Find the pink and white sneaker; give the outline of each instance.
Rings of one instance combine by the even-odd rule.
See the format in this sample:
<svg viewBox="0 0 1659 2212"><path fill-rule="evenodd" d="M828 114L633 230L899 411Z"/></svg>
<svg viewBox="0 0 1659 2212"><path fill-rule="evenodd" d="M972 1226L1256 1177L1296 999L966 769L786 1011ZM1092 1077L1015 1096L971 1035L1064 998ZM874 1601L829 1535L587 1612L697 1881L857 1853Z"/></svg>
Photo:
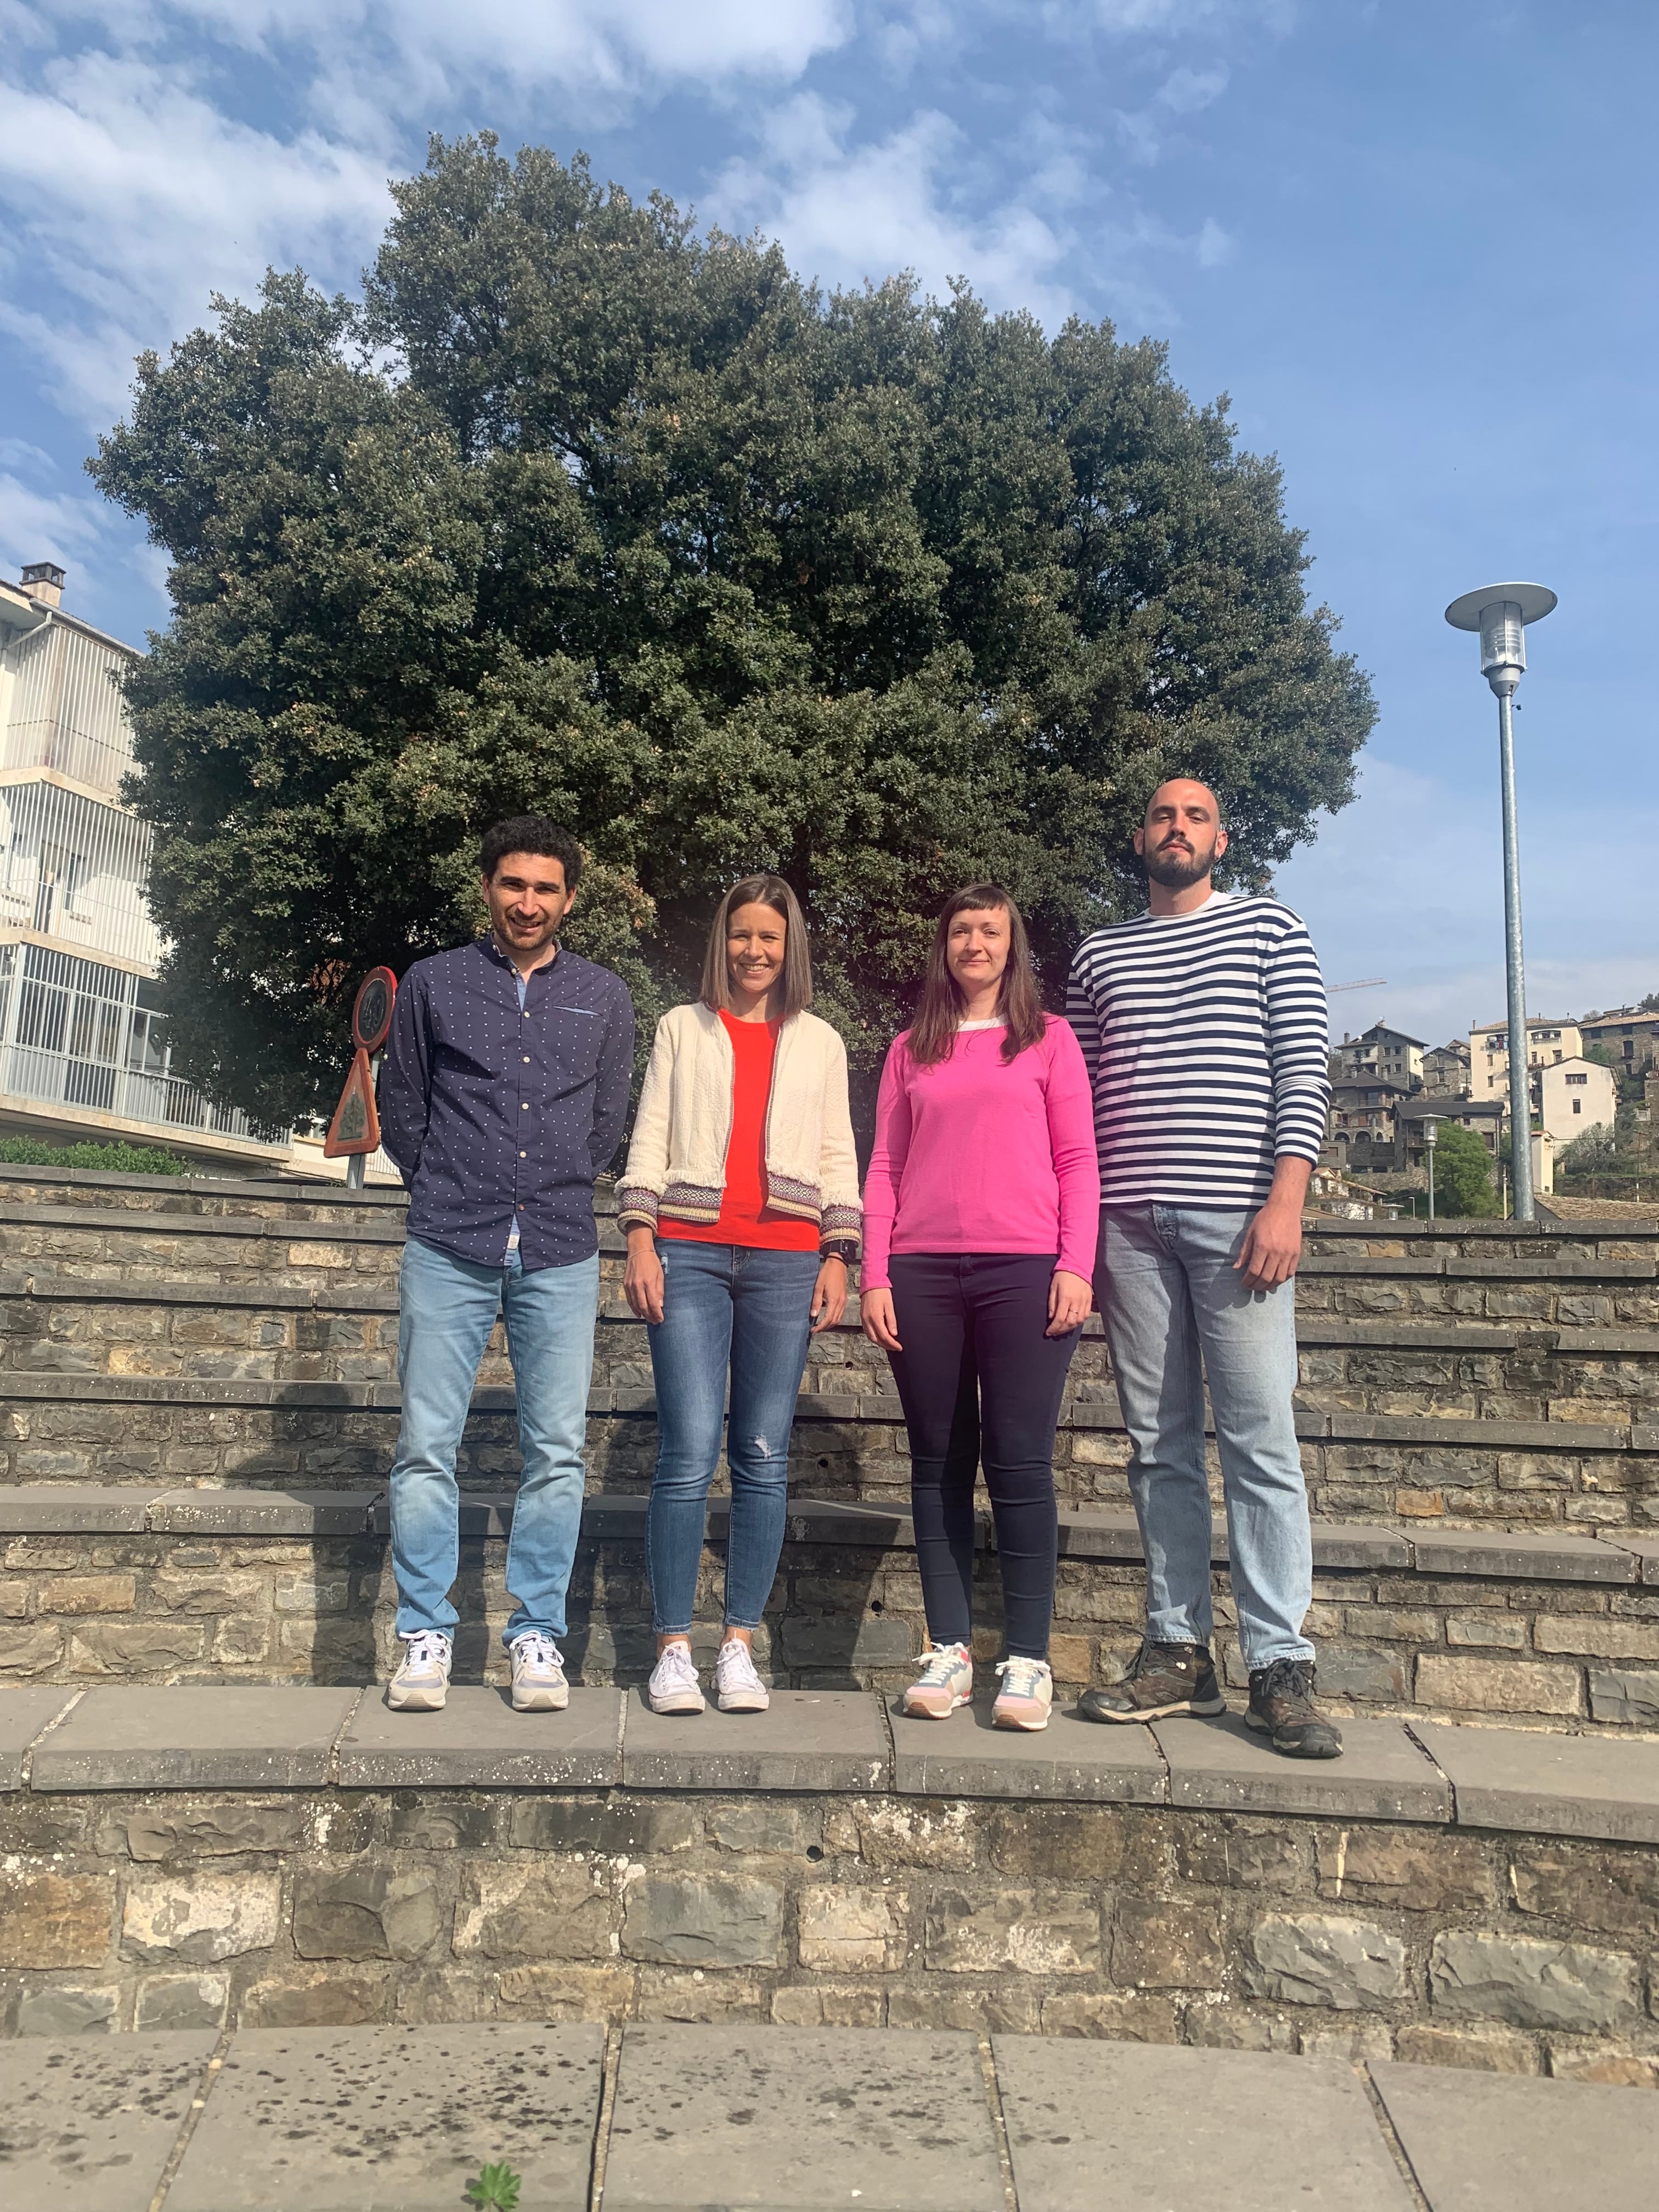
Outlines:
<svg viewBox="0 0 1659 2212"><path fill-rule="evenodd" d="M935 1646L927 1656L921 1674L903 1693L902 1711L908 1716L945 1719L955 1710L970 1702L974 1674L969 1647L961 1642Z"/></svg>
<svg viewBox="0 0 1659 2212"><path fill-rule="evenodd" d="M1049 1723L1053 1696L1053 1675L1048 1662L1016 1656L1000 1662L996 1670L1003 1683L993 1706L993 1723L994 1727L1033 1731L1043 1730Z"/></svg>

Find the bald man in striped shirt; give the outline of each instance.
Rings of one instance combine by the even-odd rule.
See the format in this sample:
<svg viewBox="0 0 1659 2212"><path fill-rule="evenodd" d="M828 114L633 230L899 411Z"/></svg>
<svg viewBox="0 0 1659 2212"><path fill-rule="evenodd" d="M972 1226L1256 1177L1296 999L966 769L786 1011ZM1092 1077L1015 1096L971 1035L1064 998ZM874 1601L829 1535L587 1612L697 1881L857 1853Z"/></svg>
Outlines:
<svg viewBox="0 0 1659 2212"><path fill-rule="evenodd" d="M1250 1683L1247 1721L1288 1756L1340 1756L1340 1734L1314 1708L1315 1653L1302 1628L1311 1599L1311 1531L1291 1403L1297 1375L1293 1294L1304 1196L1322 1139L1328 1094L1327 1004L1314 948L1301 919L1276 899L1217 892L1211 873L1228 846L1217 797L1203 782L1176 777L1154 791L1134 842L1150 879L1147 912L1087 938L1074 958L1066 1011L1091 1069L1103 1194L1096 1285L1132 1452L1129 1476L1147 1565L1147 1623L1141 1648L1122 1683L1085 1692L1079 1711L1094 1721L1132 1723L1226 1710L1210 1651L1212 1519L1205 1452L1205 1382L1208 1383L1222 1472L1239 1644Z"/></svg>

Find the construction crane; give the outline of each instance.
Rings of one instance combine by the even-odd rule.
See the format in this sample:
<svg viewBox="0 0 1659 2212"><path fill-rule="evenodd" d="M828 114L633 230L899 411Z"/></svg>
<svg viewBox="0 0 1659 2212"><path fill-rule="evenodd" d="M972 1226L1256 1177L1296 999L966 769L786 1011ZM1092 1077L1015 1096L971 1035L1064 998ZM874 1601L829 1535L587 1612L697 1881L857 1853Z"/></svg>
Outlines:
<svg viewBox="0 0 1659 2212"><path fill-rule="evenodd" d="M1327 996L1367 988L1386 987L1388 979L1382 978L1370 978L1334 986L1328 985L1325 987Z"/></svg>

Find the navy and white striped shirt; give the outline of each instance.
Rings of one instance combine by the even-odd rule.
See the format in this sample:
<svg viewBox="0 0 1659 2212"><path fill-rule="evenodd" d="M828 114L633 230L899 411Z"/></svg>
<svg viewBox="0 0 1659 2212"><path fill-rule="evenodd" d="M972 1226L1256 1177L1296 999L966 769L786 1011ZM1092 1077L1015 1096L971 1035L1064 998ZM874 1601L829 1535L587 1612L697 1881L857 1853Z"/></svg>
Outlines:
<svg viewBox="0 0 1659 2212"><path fill-rule="evenodd" d="M1066 1012L1091 1073L1103 1205L1164 1204L1231 1209L1257 1206L1268 1196L1276 1157L1288 1154L1316 1162L1324 1137L1329 1091L1328 1007L1315 951L1303 921L1275 898L1217 894L1190 915L1140 917L1092 933L1079 949L1073 964Z"/></svg>
<svg viewBox="0 0 1659 2212"><path fill-rule="evenodd" d="M514 1224L525 1272L584 1261L598 1249L592 1184L618 1147L626 1120L634 1048L635 1016L628 989L616 974L563 949L520 985L518 971L489 936L470 946L416 962L401 981L378 1096L384 1144L412 1192L406 1228L415 1239L484 1267L501 1267Z"/></svg>

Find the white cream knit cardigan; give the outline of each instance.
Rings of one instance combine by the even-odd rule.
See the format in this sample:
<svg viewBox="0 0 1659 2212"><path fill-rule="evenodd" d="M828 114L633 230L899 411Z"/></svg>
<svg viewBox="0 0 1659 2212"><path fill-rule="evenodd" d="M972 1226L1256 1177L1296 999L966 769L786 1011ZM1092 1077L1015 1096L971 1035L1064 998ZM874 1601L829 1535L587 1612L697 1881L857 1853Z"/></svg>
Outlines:
<svg viewBox="0 0 1659 2212"><path fill-rule="evenodd" d="M735 1054L720 1015L698 1000L670 1010L657 1026L618 1197L618 1224L655 1227L660 1216L706 1224L719 1219L733 1111ZM862 1218L848 1100L845 1047L832 1026L804 1011L783 1023L778 1036L765 1127L767 1203L772 1209L819 1224L823 1239L860 1239Z"/></svg>

